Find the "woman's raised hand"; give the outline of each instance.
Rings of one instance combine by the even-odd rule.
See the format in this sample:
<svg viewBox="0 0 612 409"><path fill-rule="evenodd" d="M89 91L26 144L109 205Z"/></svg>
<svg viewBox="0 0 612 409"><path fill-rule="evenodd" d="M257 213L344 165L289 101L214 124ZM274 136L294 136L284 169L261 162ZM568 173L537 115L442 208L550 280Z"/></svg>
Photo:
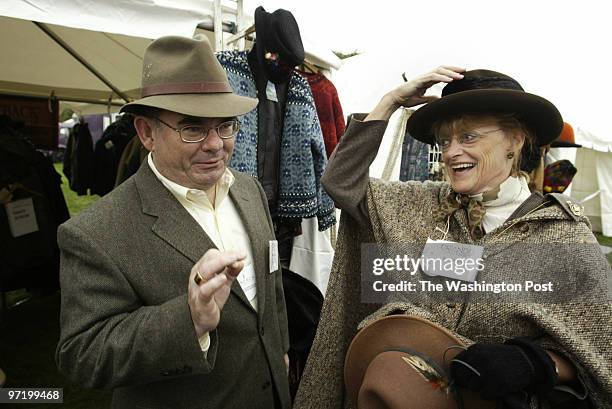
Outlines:
<svg viewBox="0 0 612 409"><path fill-rule="evenodd" d="M441 82L449 83L463 78L464 68L449 66L439 66L439 67L425 74L419 76L399 86L388 93L384 96L374 110L367 116L366 120L371 120L380 119L387 120L395 110L401 106L406 107L410 107L437 100L438 96L426 96L425 93L431 86Z"/></svg>

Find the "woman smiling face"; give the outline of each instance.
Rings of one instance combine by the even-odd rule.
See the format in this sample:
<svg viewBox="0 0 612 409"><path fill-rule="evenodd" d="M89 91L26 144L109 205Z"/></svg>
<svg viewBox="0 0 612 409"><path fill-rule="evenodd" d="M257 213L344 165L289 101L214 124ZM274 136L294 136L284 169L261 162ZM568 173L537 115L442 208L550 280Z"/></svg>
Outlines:
<svg viewBox="0 0 612 409"><path fill-rule="evenodd" d="M516 119L491 115L479 115L467 116L444 121L434 126L435 139L442 150L442 159L445 165L453 190L459 193L473 195L493 190L506 180L517 167L516 163L525 139L524 129Z"/></svg>

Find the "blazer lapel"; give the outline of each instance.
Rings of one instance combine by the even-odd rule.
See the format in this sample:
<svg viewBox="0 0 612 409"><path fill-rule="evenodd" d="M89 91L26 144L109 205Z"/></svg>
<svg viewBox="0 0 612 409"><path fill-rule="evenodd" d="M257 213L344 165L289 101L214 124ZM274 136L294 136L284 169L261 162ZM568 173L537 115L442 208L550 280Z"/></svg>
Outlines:
<svg viewBox="0 0 612 409"><path fill-rule="evenodd" d="M230 189L229 194L241 218L247 232L250 240L253 257L254 268L256 276L257 300L257 308L258 314L262 319L265 306L265 283L268 265L266 258L268 254L268 244L266 238L262 230L262 226L268 227L268 221L261 218L260 212L254 210L260 207L251 202L243 184L237 179ZM234 290L235 286L231 288Z"/></svg>
<svg viewBox="0 0 612 409"><path fill-rule="evenodd" d="M155 175L145 161L137 173L135 181L141 197L143 212L157 218L152 226L152 230L155 234L190 260L195 264L204 254L207 250L217 247L213 241L174 196L163 185ZM231 290L246 306L253 309L239 283L233 283ZM259 276L257 286L259 292Z"/></svg>
<svg viewBox="0 0 612 409"><path fill-rule="evenodd" d="M157 218L152 227L151 231L194 263L199 260L207 249L217 247L199 225L170 192L163 185L157 178L145 161L137 173L135 181L140 195L143 213L148 214Z"/></svg>

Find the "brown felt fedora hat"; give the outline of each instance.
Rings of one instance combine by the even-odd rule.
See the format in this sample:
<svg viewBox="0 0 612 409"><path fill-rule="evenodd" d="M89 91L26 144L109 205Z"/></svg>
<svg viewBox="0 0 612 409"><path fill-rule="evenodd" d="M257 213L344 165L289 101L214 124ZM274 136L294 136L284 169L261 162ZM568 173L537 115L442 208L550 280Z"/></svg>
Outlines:
<svg viewBox="0 0 612 409"><path fill-rule="evenodd" d="M550 143L558 137L563 127L562 116L554 105L549 101L539 96L525 92L521 85L514 79L507 75L489 70L479 69L465 72L463 79L453 81L444 86L441 98L427 104L416 110L409 118L407 122L407 132L416 139L429 144L435 144L432 126L437 120L448 118L464 114L513 113L529 128L536 140L537 146L542 146Z"/></svg>
<svg viewBox="0 0 612 409"><path fill-rule="evenodd" d="M344 375L347 398L360 409L458 409L458 399L463 402L465 408L476 409L491 409L495 407L495 402L484 401L473 393L465 390L456 390L451 386L448 376L448 364L461 350L464 345L458 338L446 329L420 317L405 315L392 315L377 320L365 327L355 336L348 349L345 361Z"/></svg>
<svg viewBox="0 0 612 409"><path fill-rule="evenodd" d="M141 94L141 99L128 103L121 108L121 112L130 112L134 107L141 106L153 107L195 117L225 118L244 114L254 109L258 103L257 99L235 95L232 91L226 73L215 56L208 38L204 35L197 35L193 38L174 36L162 37L152 42L147 48L144 55Z"/></svg>

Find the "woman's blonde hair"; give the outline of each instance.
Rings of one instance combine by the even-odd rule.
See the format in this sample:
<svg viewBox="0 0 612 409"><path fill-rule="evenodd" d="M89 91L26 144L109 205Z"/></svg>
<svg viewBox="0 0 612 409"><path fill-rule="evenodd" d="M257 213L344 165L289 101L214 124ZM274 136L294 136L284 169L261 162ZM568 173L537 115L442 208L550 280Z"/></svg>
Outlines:
<svg viewBox="0 0 612 409"><path fill-rule="evenodd" d="M532 148L535 143L535 139L532 133L529 129L515 114L497 113L467 113L456 116L442 119L435 122L432 126L432 131L436 139L442 136L447 136L459 134L473 129L474 125L489 121L497 123L501 129L507 133L514 133L518 132L524 134L524 143L522 149L515 153L512 166L511 175L515 177L519 175L529 178L527 173L520 170L521 160L521 151L527 147Z"/></svg>

